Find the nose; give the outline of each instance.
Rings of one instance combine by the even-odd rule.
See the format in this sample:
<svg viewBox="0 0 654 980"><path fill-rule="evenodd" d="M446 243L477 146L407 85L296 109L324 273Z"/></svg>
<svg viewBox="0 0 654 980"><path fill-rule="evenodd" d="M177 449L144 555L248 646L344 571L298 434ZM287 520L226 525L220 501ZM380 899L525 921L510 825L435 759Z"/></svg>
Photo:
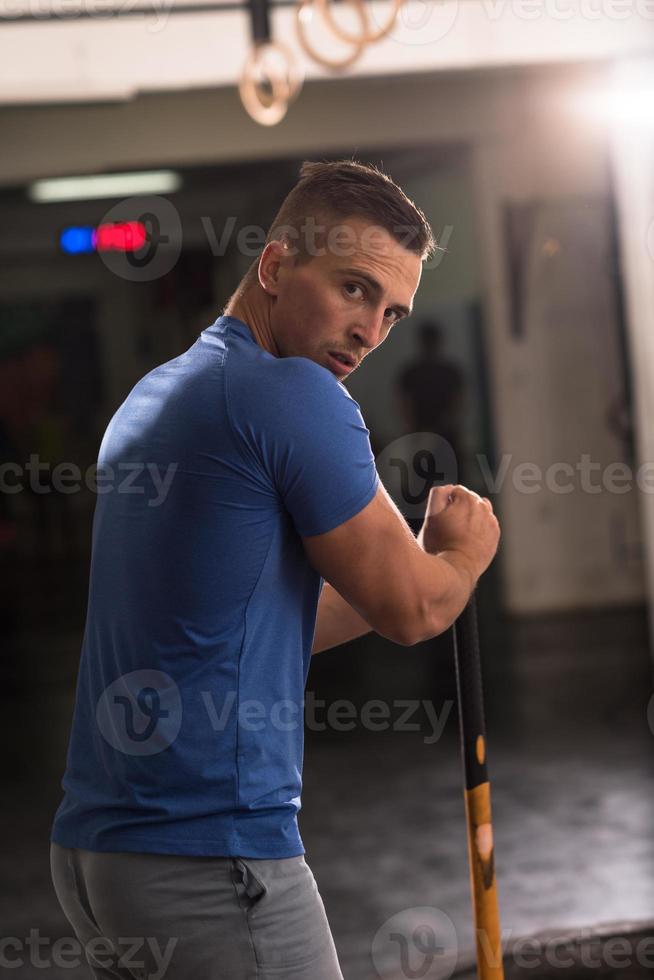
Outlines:
<svg viewBox="0 0 654 980"><path fill-rule="evenodd" d="M378 345L381 339L381 335L383 322L383 316L376 315L372 315L364 321L360 320L351 330L351 338L361 347L371 350Z"/></svg>

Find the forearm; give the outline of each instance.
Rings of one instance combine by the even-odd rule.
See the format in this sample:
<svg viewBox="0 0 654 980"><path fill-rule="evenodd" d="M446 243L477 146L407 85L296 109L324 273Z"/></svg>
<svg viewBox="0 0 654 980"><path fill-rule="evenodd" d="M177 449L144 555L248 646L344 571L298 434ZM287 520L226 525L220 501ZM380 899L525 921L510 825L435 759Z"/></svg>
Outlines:
<svg viewBox="0 0 654 980"><path fill-rule="evenodd" d="M465 607L477 583L474 565L465 555L458 551L443 551L436 554L422 553L418 569L418 580L416 587L418 594L421 598L420 607L419 641L429 639L444 632L453 624Z"/></svg>
<svg viewBox="0 0 654 980"><path fill-rule="evenodd" d="M329 583L325 581L319 601L312 654L334 647L371 631L371 626L353 608Z"/></svg>

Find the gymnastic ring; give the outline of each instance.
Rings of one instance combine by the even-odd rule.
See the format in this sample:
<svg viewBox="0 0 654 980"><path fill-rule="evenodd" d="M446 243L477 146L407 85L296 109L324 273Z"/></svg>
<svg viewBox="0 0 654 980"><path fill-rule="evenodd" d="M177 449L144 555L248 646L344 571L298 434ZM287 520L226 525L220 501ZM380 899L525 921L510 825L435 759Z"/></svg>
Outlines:
<svg viewBox="0 0 654 980"><path fill-rule="evenodd" d="M303 82L303 71L291 51L285 44L275 41L256 42L248 54L239 83L239 91L242 103L251 117L257 122L264 125L275 125L285 116L290 102L297 97ZM264 60L271 51L282 56L285 66L283 74L273 73L264 65ZM270 84L270 94L263 88L260 80L256 76L257 72L264 74Z"/></svg>
<svg viewBox="0 0 654 980"><path fill-rule="evenodd" d="M377 41L388 35L396 23L397 15L406 0L392 0L392 9L387 23L380 29L372 32L367 30L369 21L366 6L366 0L351 0L356 6L361 8L361 19L365 27L365 33L357 36L343 29L337 22L332 11L332 0L317 0L318 6L325 22L333 33L341 40L354 44L360 41L366 44Z"/></svg>
<svg viewBox="0 0 654 980"><path fill-rule="evenodd" d="M319 64L333 71L343 70L353 64L358 58L366 46L366 42L358 40L353 40L346 42L354 45L355 51L341 60L328 58L318 53L307 40L305 33L306 27L313 14L313 0L299 0L296 9L296 33L300 44L306 54ZM356 0L348 0L348 2L353 3L361 20L363 29L367 29L367 21L365 11Z"/></svg>

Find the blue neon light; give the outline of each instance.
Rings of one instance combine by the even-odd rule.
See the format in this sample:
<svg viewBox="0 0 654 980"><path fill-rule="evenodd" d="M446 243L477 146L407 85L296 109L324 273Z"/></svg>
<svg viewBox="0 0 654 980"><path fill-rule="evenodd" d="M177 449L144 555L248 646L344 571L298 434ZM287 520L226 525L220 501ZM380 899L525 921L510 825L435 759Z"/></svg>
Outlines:
<svg viewBox="0 0 654 980"><path fill-rule="evenodd" d="M83 226L79 227L71 226L62 231L60 237L60 245L62 250L69 254L80 254L95 252L96 236L96 228Z"/></svg>

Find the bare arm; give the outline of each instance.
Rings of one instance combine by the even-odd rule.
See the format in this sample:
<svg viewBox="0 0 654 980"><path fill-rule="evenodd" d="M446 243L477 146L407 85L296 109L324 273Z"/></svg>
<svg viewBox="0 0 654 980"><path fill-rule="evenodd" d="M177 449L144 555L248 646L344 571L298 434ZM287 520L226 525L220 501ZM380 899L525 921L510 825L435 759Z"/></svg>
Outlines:
<svg viewBox="0 0 654 980"><path fill-rule="evenodd" d="M490 562L497 546L497 521L478 496L461 487L439 488L430 495L427 521L417 540L385 490L381 485L374 498L359 514L327 533L304 538L303 543L310 562L362 620L382 635L402 645L411 645L436 635L448 628L464 608L479 576ZM449 506L446 500L450 489L456 491L456 502Z"/></svg>
<svg viewBox="0 0 654 980"><path fill-rule="evenodd" d="M321 594L318 606L315 635L312 651L312 655L339 645L373 630L370 624L357 613L352 607L329 583L325 581Z"/></svg>

